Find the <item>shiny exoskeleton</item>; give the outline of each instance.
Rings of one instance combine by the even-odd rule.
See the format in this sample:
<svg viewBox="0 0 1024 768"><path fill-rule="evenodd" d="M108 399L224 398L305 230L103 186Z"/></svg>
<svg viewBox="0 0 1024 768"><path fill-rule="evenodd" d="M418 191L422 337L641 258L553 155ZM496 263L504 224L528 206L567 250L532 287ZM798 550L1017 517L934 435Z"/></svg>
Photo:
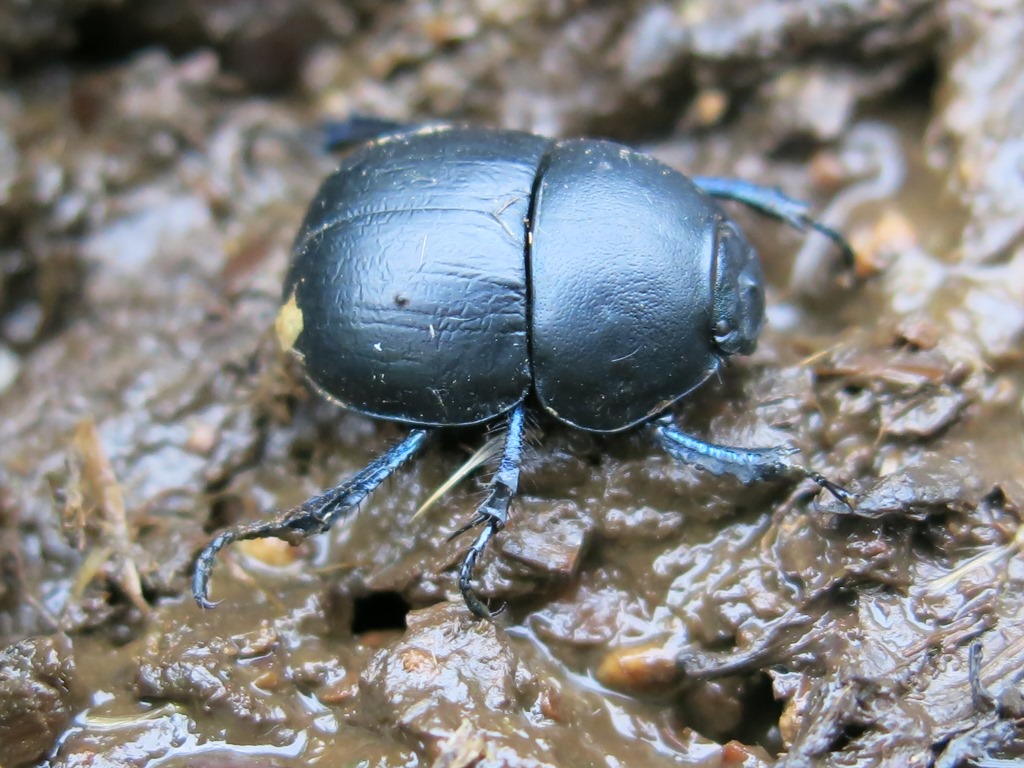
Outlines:
<svg viewBox="0 0 1024 768"><path fill-rule="evenodd" d="M297 235L277 323L278 339L300 360L310 381L327 397L348 409L414 426L407 438L350 480L273 519L223 532L200 554L195 573L194 596L206 606L209 572L216 552L234 540L272 536L294 540L327 530L403 463L419 452L433 429L506 419L508 426L501 462L477 515L458 532L481 527L460 569L459 587L471 611L482 617L490 612L470 588L474 565L491 537L504 527L518 484L526 402L575 427L605 434L647 424L669 454L716 474L728 473L745 481L808 476L847 504L850 494L818 474L789 461L790 448L741 449L707 443L680 432L663 412L714 374L729 356L753 351L764 320L763 274L757 253L715 198L733 199L801 228L814 225L850 253L842 238L806 217L806 206L771 189L729 179L687 177L648 156L609 141L555 140L521 132L445 126L387 134L363 144L320 186Z"/></svg>

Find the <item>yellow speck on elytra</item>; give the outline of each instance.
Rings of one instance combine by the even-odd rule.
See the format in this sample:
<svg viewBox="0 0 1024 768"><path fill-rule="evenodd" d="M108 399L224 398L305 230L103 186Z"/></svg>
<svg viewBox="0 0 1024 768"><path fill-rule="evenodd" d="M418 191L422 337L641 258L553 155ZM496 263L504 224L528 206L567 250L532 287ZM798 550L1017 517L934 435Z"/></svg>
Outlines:
<svg viewBox="0 0 1024 768"><path fill-rule="evenodd" d="M275 321L275 333L283 351L291 351L298 337L302 332L304 323L303 314L298 305L295 292L293 291L287 302L281 306Z"/></svg>

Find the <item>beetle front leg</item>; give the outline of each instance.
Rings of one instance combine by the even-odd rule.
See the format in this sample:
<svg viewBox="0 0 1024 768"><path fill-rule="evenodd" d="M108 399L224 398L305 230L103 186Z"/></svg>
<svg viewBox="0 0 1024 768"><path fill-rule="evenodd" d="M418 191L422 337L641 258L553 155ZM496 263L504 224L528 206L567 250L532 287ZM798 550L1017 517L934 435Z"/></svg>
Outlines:
<svg viewBox="0 0 1024 768"><path fill-rule="evenodd" d="M202 608L210 608L216 605L208 599L210 575L217 553L226 546L236 541L272 537L277 537L294 544L309 536L325 532L340 518L356 506L398 468L420 452L430 434L429 430L415 429L401 442L393 447L347 481L308 500L299 506L282 513L271 520L233 527L219 534L201 551L196 561L193 576L193 597Z"/></svg>
<svg viewBox="0 0 1024 768"><path fill-rule="evenodd" d="M745 483L767 480L794 478L806 478L812 480L849 508L853 509L854 495L817 472L794 463L788 458L798 450L787 446L777 446L765 448L738 448L705 442L684 433L677 428L668 415L656 419L651 425L660 444L674 458L718 476L725 474L731 475Z"/></svg>
<svg viewBox="0 0 1024 768"><path fill-rule="evenodd" d="M524 406L520 403L509 415L507 432L502 457L497 471L491 481L488 495L471 520L451 535L450 540L478 526L482 526L479 534L467 552L459 570L459 589L469 610L479 618L490 618L493 612L473 593L471 583L475 565L492 537L504 528L507 522L509 505L518 488L525 428Z"/></svg>
<svg viewBox="0 0 1024 768"><path fill-rule="evenodd" d="M808 203L789 197L777 188L763 186L742 180L717 177L693 177L692 180L696 186L713 198L729 200L744 204L758 212L784 222L801 231L805 231L809 227L818 231L834 242L842 252L845 268L850 269L854 266L855 258L852 248L843 236L835 230L810 216Z"/></svg>

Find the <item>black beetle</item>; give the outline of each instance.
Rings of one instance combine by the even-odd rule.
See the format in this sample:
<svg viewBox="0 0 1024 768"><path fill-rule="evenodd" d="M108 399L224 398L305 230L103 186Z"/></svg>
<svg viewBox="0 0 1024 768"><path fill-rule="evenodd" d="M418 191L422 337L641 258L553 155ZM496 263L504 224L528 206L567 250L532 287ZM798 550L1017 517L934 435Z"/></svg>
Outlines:
<svg viewBox="0 0 1024 768"><path fill-rule="evenodd" d="M775 190L735 180L684 176L648 156L606 140L554 140L522 132L439 125L378 136L352 152L318 190L297 235L276 327L280 343L299 358L311 382L328 398L360 413L414 425L407 438L346 482L269 521L223 531L198 556L192 589L199 604L208 607L208 579L216 552L232 541L272 536L294 540L325 531L424 446L432 429L507 419L503 456L478 513L456 535L481 527L461 566L458 585L471 612L484 618L490 612L470 588L475 564L490 538L504 527L518 483L527 397L568 425L598 433L618 432L645 423L670 455L716 474L730 473L744 481L807 476L849 505L850 494L821 475L789 461L790 447L747 449L710 444L680 432L663 412L714 374L729 356L753 351L764 320L763 274L757 253L714 198L732 199L802 229L812 225L830 237L852 258L841 236L807 217L807 206Z"/></svg>

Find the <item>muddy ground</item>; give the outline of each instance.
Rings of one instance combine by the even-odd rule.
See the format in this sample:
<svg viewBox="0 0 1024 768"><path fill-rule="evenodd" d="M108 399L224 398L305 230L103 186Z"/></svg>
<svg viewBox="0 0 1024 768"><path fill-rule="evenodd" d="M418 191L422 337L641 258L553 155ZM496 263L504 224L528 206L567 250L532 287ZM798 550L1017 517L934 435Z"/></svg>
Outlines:
<svg viewBox="0 0 1024 768"><path fill-rule="evenodd" d="M1024 565L1020 505L1024 496L1024 143L1024 10L1005 0L616 3L551 0L412 2L0 1L0 649L0 766L741 766L1002 765L997 758L1024 757ZM660 454L644 431L601 439L536 418L514 518L479 570L480 594L508 608L491 623L470 617L453 580L466 539L447 540L472 514L489 472L482 470L413 521L415 510L488 436L479 430L451 431L374 495L350 523L294 549L272 540L229 550L215 571L216 610L199 610L188 593L192 559L215 530L289 507L359 469L403 434L403 427L342 412L311 394L271 338L291 237L318 182L337 162L318 142L318 120L357 112L401 120L462 119L559 135L595 134L634 143L688 173L739 175L807 199L857 247L857 282L845 286L828 243L735 210L769 269L769 323L758 351L675 409L680 426L723 443L798 446L802 460L858 494L853 513L808 483L743 484L698 473Z"/></svg>

